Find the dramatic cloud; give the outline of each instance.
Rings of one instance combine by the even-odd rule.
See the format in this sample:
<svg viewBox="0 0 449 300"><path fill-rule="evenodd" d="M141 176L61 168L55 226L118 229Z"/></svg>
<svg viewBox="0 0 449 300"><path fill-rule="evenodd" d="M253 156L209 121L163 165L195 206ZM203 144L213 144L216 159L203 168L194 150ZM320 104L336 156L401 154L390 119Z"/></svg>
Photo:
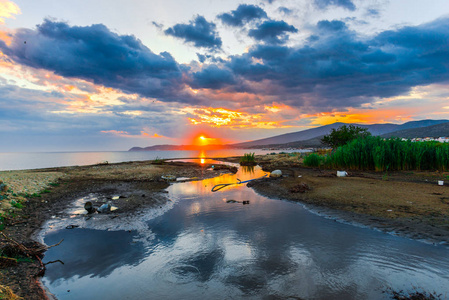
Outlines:
<svg viewBox="0 0 449 300"><path fill-rule="evenodd" d="M317 28L322 31L328 31L332 32L343 31L347 30L347 27L345 23L344 22L335 20L331 21L326 20L322 20L317 23Z"/></svg>
<svg viewBox="0 0 449 300"><path fill-rule="evenodd" d="M233 27L242 26L251 21L264 18L267 18L267 13L263 9L258 6L252 5L242 4L235 10L234 10L229 13L224 13L217 16L225 24L229 26L235 26Z"/></svg>
<svg viewBox="0 0 449 300"><path fill-rule="evenodd" d="M449 54L448 33L449 19L445 18L415 27L407 27L381 33L368 41L360 38L339 21L323 21L318 23L316 34L320 36L301 48L276 45L256 45L243 55L233 56L227 66L235 75L257 87L257 94L270 95L274 94L284 100L287 105L300 106L324 110L339 107L356 107L373 100L374 97L389 97L405 93L415 86L448 81ZM339 34L332 34L336 29Z"/></svg>
<svg viewBox="0 0 449 300"><path fill-rule="evenodd" d="M165 34L173 36L184 40L188 43L192 43L196 47L201 47L211 49L220 49L222 45L222 41L217 32L216 31L216 26L213 22L209 22L202 16L197 16L194 20L189 22L189 24L178 24L165 30Z"/></svg>
<svg viewBox="0 0 449 300"><path fill-rule="evenodd" d="M78 26L70 26L66 23L46 20L34 30L26 29L17 29L9 46L0 40L0 50L16 62L27 66L49 70L61 76L81 78L98 84L149 97L159 97L168 101L182 101L178 93L182 87L181 79L182 74L177 63L169 53L163 52L158 55L154 53L133 36L115 34L103 25L99 24L84 27Z"/></svg>
<svg viewBox="0 0 449 300"><path fill-rule="evenodd" d="M134 37L121 35L111 32L103 24L84 27L70 26L62 22L46 21L35 30L19 29L12 35L10 45L0 41L0 49L9 60L31 67L52 72L61 76L81 79L125 92L151 98L146 102L131 99L105 109L104 102L92 102L92 97L76 97L69 103L63 103L63 94L52 94L59 104L51 111L94 113L108 113L128 120L159 124L172 121L163 118L164 108L168 101L186 103L195 107L214 106L249 114L274 102L282 103L292 108L307 111L311 114L318 112L340 111L373 103L376 99L407 94L413 87L448 82L449 52L449 31L449 17L418 26L410 26L383 32L368 38L358 35L349 29L344 22L323 20L311 29L313 38L307 39L302 46L287 46L282 44L288 32L297 32L296 28L281 21L267 21L252 32L253 36L264 43L252 45L245 53L220 59L207 55L198 55L199 59L209 64L192 63L188 65L180 65L167 53L155 54ZM100 130L126 131L134 135L139 134L141 127L104 127ZM63 93L71 88L69 83L62 83L56 92ZM153 97L164 103L160 106L155 106ZM179 103L173 103L178 105L178 110L171 111L180 118ZM167 136L171 136L166 132L154 131ZM270 31L271 25L276 29Z"/></svg>
<svg viewBox="0 0 449 300"><path fill-rule="evenodd" d="M197 88L201 88L220 89L227 85L235 84L236 81L232 72L225 69L221 69L214 65L206 67L200 72L192 73L193 80L190 84L191 87L195 89Z"/></svg>
<svg viewBox="0 0 449 300"><path fill-rule="evenodd" d="M283 21L268 20L264 22L256 29L250 30L248 35L259 41L262 41L269 44L281 44L285 42L288 38L287 33L294 33L299 32L294 26L290 25Z"/></svg>
<svg viewBox="0 0 449 300"><path fill-rule="evenodd" d="M353 11L357 8L351 0L314 0L315 5L319 8L321 9L325 9L329 6L337 6L342 7L351 11Z"/></svg>

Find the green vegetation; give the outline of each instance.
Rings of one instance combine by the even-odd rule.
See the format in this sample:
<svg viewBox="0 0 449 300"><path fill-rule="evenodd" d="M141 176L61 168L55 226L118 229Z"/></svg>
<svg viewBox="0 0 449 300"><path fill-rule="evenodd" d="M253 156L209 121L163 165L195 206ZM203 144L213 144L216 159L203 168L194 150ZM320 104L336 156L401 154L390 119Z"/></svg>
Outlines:
<svg viewBox="0 0 449 300"><path fill-rule="evenodd" d="M347 144L338 148L331 154L325 157L325 166L333 168L344 168L354 170L396 171L407 170L432 170L449 171L449 144L436 142L419 142L403 141L399 139L393 139L385 140L379 137L370 137L359 138L351 141Z"/></svg>
<svg viewBox="0 0 449 300"><path fill-rule="evenodd" d="M23 206L22 203L18 202L14 200L11 200L10 203L13 207L20 209L24 207Z"/></svg>
<svg viewBox="0 0 449 300"><path fill-rule="evenodd" d="M305 166L314 167L320 167L323 161L324 161L324 157L316 153L311 153L304 157L304 164Z"/></svg>
<svg viewBox="0 0 449 300"><path fill-rule="evenodd" d="M255 159L255 153L245 153L240 159L240 164L243 165L254 165L256 164Z"/></svg>
<svg viewBox="0 0 449 300"><path fill-rule="evenodd" d="M158 157L156 157L153 161L152 163L155 164L160 164L164 163L164 160L162 158Z"/></svg>
<svg viewBox="0 0 449 300"><path fill-rule="evenodd" d="M336 148L342 146L355 139L360 138L364 138L372 135L368 130L369 129L359 127L352 125L346 126L348 125L344 125L336 129L332 129L331 133L323 137L321 141L322 143L328 145L333 148Z"/></svg>

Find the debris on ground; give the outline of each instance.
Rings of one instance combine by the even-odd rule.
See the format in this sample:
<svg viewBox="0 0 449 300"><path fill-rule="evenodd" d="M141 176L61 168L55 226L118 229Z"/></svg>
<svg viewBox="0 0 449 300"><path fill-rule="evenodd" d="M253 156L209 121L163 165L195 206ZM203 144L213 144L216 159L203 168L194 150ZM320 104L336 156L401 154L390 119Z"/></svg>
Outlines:
<svg viewBox="0 0 449 300"><path fill-rule="evenodd" d="M108 202L102 205L97 209L98 213L106 213L111 211L111 209L112 205L110 201L108 201Z"/></svg>
<svg viewBox="0 0 449 300"><path fill-rule="evenodd" d="M95 213L98 210L93 206L92 202L89 201L85 203L84 207L85 209L88 213L89 214Z"/></svg>
<svg viewBox="0 0 449 300"><path fill-rule="evenodd" d="M311 189L308 184L304 183L301 183L295 186L290 189L290 193L305 193L307 191L311 190Z"/></svg>
<svg viewBox="0 0 449 300"><path fill-rule="evenodd" d="M176 181L176 176L172 175L163 175L160 177L164 180L169 181Z"/></svg>

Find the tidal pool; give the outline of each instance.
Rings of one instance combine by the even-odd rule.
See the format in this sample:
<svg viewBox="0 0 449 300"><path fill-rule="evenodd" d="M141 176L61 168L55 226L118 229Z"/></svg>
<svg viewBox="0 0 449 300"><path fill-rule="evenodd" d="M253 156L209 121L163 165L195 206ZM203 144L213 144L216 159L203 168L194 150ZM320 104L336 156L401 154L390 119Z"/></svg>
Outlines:
<svg viewBox="0 0 449 300"><path fill-rule="evenodd" d="M236 175L225 175L205 180L172 184L168 189L171 206L161 215L155 214L154 218L141 218L145 222L135 230L97 230L84 228L47 230L44 239L47 245L54 244L64 238L64 242L46 252L44 262L60 260L64 263L49 264L42 283L59 299L307 299L389 299L386 289L410 291L416 289L441 294L446 298L449 294L449 250L444 246L435 246L335 221L315 214L296 203L271 199L258 195L244 184L230 186L213 193L211 189L214 185L259 177L265 174L260 168L241 168ZM250 201L245 206L241 201Z"/></svg>

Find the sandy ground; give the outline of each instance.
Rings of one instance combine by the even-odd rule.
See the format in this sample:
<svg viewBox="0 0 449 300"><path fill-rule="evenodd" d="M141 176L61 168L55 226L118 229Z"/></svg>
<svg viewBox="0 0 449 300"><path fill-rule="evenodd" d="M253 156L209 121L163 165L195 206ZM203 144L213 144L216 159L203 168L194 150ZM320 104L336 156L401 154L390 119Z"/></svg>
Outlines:
<svg viewBox="0 0 449 300"><path fill-rule="evenodd" d="M277 199L302 202L321 214L399 234L436 243L449 243L449 185L437 186L437 180L449 177L448 173L428 172L400 172L396 173L350 172L348 177L338 178L335 170L325 170L305 168L298 157L287 155L268 155L255 157L267 172L280 168L285 176L277 179L270 178L252 182L250 186L259 193ZM111 213L118 223L124 215L131 215L139 209L162 206L169 200L164 189L170 184L160 177L167 175L197 179L208 178L219 175L206 165L179 162L162 164L156 164L148 161L113 164L102 164L90 166L57 168L22 171L0 172L0 180L6 184L8 191L1 193L8 198L2 200L0 208L5 217L3 221L6 227L2 232L8 238L22 245L31 245L36 232L40 231L44 222L52 217L59 217L78 198L95 194L94 206L98 207L108 201L112 201L119 209ZM42 275L43 267L37 258L31 256L30 259L2 268L0 263L0 285L7 285L18 295L27 299L44 299L45 295L37 279ZM11 205L11 200L24 205L20 209ZM1 246L12 242L0 236ZM229 158L226 160L236 162L239 158Z"/></svg>

